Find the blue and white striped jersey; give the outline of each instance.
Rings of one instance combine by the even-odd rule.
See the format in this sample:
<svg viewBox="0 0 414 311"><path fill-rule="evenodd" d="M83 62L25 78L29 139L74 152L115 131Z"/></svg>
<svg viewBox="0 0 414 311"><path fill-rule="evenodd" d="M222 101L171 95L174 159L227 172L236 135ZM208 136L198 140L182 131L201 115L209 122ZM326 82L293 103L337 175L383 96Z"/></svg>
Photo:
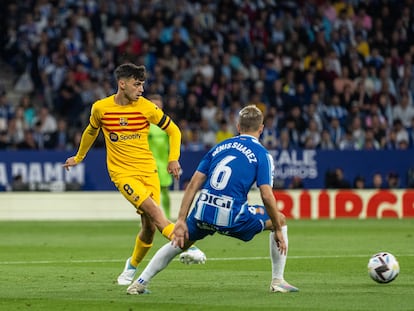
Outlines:
<svg viewBox="0 0 414 311"><path fill-rule="evenodd" d="M195 218L206 223L223 227L231 227L246 211L248 207L247 200L247 196L250 189L255 181L258 187L265 184L272 185L274 166L272 157L268 152L255 137L248 135L241 135L226 140L218 144L209 151L204 157L198 166L197 170L203 173L207 176L206 182L202 187L195 206L196 209Z"/></svg>

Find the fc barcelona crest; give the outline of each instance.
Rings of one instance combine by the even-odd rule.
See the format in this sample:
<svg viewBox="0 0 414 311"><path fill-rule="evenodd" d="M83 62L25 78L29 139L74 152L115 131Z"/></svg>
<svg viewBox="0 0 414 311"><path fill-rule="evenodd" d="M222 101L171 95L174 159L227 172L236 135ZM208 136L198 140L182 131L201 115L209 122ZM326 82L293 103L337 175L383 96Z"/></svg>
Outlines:
<svg viewBox="0 0 414 311"><path fill-rule="evenodd" d="M127 126L128 124L128 119L124 117L121 117L119 120L119 121L120 126Z"/></svg>

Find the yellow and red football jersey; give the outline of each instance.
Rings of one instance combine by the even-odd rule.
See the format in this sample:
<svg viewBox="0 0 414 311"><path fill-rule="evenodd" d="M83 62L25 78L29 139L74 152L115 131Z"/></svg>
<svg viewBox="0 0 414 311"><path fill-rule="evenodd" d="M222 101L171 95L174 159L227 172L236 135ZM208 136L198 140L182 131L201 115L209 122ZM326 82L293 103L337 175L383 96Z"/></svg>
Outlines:
<svg viewBox="0 0 414 311"><path fill-rule="evenodd" d="M141 96L138 100L123 106L116 104L114 97L113 95L97 101L93 104L90 119L90 125L95 129L101 128L104 134L107 152L107 162L108 170L110 175L139 175L147 173L152 173L156 171L156 165L155 160L149 148L148 137L150 123L156 124L162 129L166 131L170 138L169 161L175 160L179 160L181 137L180 131L173 121L160 109L149 100ZM166 153L168 149L166 145Z"/></svg>

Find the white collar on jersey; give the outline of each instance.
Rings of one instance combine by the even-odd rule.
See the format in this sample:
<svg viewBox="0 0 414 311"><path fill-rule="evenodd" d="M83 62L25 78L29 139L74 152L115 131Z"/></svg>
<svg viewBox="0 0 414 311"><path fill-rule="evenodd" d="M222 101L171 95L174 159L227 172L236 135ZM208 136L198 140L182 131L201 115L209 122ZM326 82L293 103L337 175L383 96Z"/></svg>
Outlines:
<svg viewBox="0 0 414 311"><path fill-rule="evenodd" d="M255 136L247 134L241 134L238 136L243 137L241 136L248 137L249 137L257 141L259 140L255 137Z"/></svg>

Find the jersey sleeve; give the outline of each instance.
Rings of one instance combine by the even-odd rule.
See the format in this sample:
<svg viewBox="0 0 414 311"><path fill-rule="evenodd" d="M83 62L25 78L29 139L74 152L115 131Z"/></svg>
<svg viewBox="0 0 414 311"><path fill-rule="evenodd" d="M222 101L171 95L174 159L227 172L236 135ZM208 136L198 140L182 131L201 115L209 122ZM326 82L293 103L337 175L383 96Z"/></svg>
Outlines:
<svg viewBox="0 0 414 311"><path fill-rule="evenodd" d="M261 152L260 155L258 163L257 176L257 186L259 187L262 185L268 185L273 186L273 185L274 163L273 158L268 152Z"/></svg>
<svg viewBox="0 0 414 311"><path fill-rule="evenodd" d="M169 138L169 156L168 161L178 161L180 156L181 138L181 134L180 130L173 120L160 109L151 103L154 107L151 112L151 113L148 117L149 122L156 125L168 134Z"/></svg>
<svg viewBox="0 0 414 311"><path fill-rule="evenodd" d="M101 119L102 117L99 109L97 105L95 103L93 106L92 104L91 114L89 122L92 127L96 129L100 128L102 124Z"/></svg>
<svg viewBox="0 0 414 311"><path fill-rule="evenodd" d="M181 137L181 133L177 125L170 119L169 125L165 128L165 130L169 137L169 147L170 145L169 154L169 161L178 161L180 155Z"/></svg>
<svg viewBox="0 0 414 311"><path fill-rule="evenodd" d="M211 151L204 155L204 156L200 162L197 168L197 172L198 171L206 175L208 175L208 172L211 165L211 159L212 159L211 155Z"/></svg>
<svg viewBox="0 0 414 311"><path fill-rule="evenodd" d="M93 105L91 110L90 123L85 129L82 135L77 154L75 156L75 162L82 162L85 157L87 153L98 136L100 127L101 127L100 122L99 112L95 105Z"/></svg>

